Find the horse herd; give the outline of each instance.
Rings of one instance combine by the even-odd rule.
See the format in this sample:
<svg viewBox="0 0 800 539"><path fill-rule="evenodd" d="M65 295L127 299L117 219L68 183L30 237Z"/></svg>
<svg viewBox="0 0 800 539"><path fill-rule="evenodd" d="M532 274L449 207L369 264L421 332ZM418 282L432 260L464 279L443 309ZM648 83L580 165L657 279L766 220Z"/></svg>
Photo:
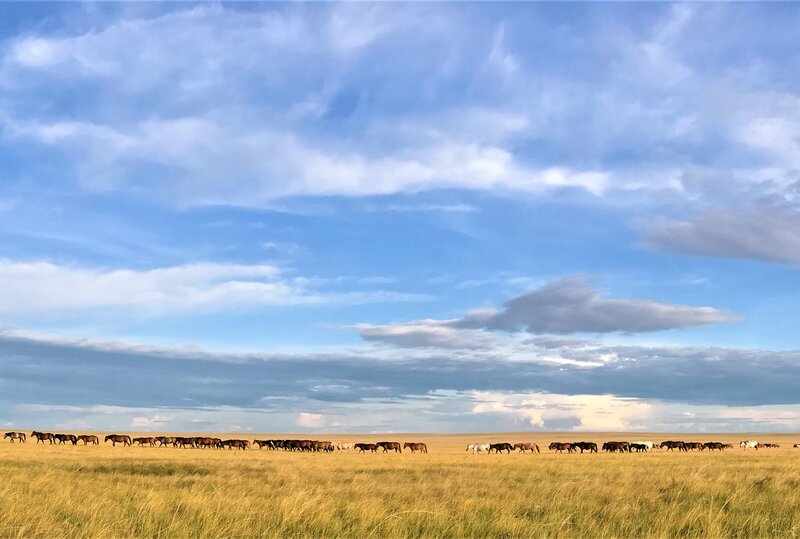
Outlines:
<svg viewBox="0 0 800 539"><path fill-rule="evenodd" d="M384 453L389 452L403 453L403 449L408 449L413 453L428 453L426 443L407 442L401 446L400 442L388 441L373 443L359 443L306 440L265 439L252 441L241 439L232 439L224 440L214 437L185 437L175 436L133 437L127 435L111 434L105 436L104 443L111 442L114 447L118 442L124 446L136 445L154 447L194 448L235 449L245 450L255 447L262 449L291 451L312 452L354 451L375 453L382 449ZM85 445L99 445L99 436L93 435L57 434L45 432L33 431L30 436L36 439L36 443L67 444L78 445L80 441ZM27 437L25 432L5 432L4 439L9 438L12 444L16 441L26 443Z"/></svg>
<svg viewBox="0 0 800 539"><path fill-rule="evenodd" d="M623 453L646 452L656 449L676 450L685 452L698 450L721 451L732 448L734 444L718 442L691 442L668 440L658 444L651 441L609 441L602 444L601 451L612 453L619 452ZM472 443L467 446L466 451L476 453L498 454L504 452L508 454L517 451L521 453L531 452L540 453L540 447L534 443L517 443L513 445L506 442L499 443ZM598 453L598 445L593 442L554 442L549 445L548 449L557 453L568 453L581 452ZM760 442L748 440L739 442L741 449L778 448L779 444ZM793 448L800 448L800 444L794 444Z"/></svg>
<svg viewBox="0 0 800 539"><path fill-rule="evenodd" d="M121 444L126 447L136 445L154 447L231 449L246 450L256 446L260 449L309 452L357 451L363 453L391 452L402 453L404 448L414 453L428 453L426 443L408 442L385 441L374 443L359 443L305 440L268 439L256 440L232 439L224 440L214 437L189 437L173 436L133 437L127 435L112 434L104 436L104 443ZM734 444L718 442L691 442L670 440L659 443L641 440L632 442L622 441L609 441L602 444L600 451L611 453L638 453L661 449L683 452L696 451L722 451L733 448ZM541 453L539 446L533 442L511 444L507 442L494 443L472 443L467 446L466 451L476 454L481 453ZM79 435L33 431L30 436L36 439L36 443L67 444L100 445L98 435ZM598 445L593 442L554 442L547 446L549 450L558 453L570 453L581 452L598 453ZM779 444L746 440L739 443L741 449L779 448ZM24 443L28 440L25 432L6 432L4 438ZM800 444L794 444L793 448L800 448Z"/></svg>

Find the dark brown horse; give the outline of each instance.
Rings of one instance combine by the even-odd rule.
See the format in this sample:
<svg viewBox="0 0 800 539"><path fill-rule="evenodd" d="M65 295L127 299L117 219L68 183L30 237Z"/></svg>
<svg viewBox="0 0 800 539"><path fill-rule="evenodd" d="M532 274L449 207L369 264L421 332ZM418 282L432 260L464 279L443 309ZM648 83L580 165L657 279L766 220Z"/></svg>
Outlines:
<svg viewBox="0 0 800 539"><path fill-rule="evenodd" d="M376 453L379 447L377 444L363 443L356 443L353 447L361 452L365 452L370 451Z"/></svg>
<svg viewBox="0 0 800 539"><path fill-rule="evenodd" d="M4 438L10 438L10 442L14 444L14 440L18 440L22 443L26 443L26 434L23 432L7 432L4 434Z"/></svg>
<svg viewBox="0 0 800 539"><path fill-rule="evenodd" d="M123 435L111 434L104 437L104 442L112 441L112 446L116 446L116 443L121 443L125 446L131 446L132 442L131 437L127 435Z"/></svg>
<svg viewBox="0 0 800 539"><path fill-rule="evenodd" d="M704 448L708 449L710 451L716 450L723 451L725 448L725 444L724 444L720 442L707 442L703 444Z"/></svg>
<svg viewBox="0 0 800 539"><path fill-rule="evenodd" d="M627 442L614 441L604 442L602 449L603 451L612 452L630 452L630 444Z"/></svg>
<svg viewBox="0 0 800 539"><path fill-rule="evenodd" d="M49 441L51 445L55 443L55 436L51 433L46 433L37 431L33 431L31 436L37 438L37 444L40 442L45 444L45 440Z"/></svg>
<svg viewBox="0 0 800 539"><path fill-rule="evenodd" d="M258 447L262 450L265 446L269 449L274 449L275 447L272 441L273 440L253 440L253 445Z"/></svg>
<svg viewBox="0 0 800 539"><path fill-rule="evenodd" d="M516 443L513 447L514 451L515 450L519 449L522 454L529 450L533 453L540 453L538 445L534 443Z"/></svg>
<svg viewBox="0 0 800 539"><path fill-rule="evenodd" d="M410 443L406 442L403 447L410 449L412 453L420 452L423 453L428 453L427 447L425 443Z"/></svg>
<svg viewBox="0 0 800 539"><path fill-rule="evenodd" d="M97 436L95 435L81 435L76 438L80 441L83 441L85 446L89 443L92 443L94 445L99 445L99 440Z"/></svg>
<svg viewBox="0 0 800 539"><path fill-rule="evenodd" d="M572 444L574 450L580 449L581 453L587 451L597 453L598 449L597 444L593 442L587 442L583 441L581 442L577 442Z"/></svg>
<svg viewBox="0 0 800 539"><path fill-rule="evenodd" d="M702 451L704 447L703 443L699 442L686 442L685 445L685 451L693 450L697 449Z"/></svg>
<svg viewBox="0 0 800 539"><path fill-rule="evenodd" d="M77 445L77 436L70 434L55 434L54 436L58 443L59 444L65 444L66 442L70 442L74 445Z"/></svg>
<svg viewBox="0 0 800 539"><path fill-rule="evenodd" d="M665 441L660 444L660 448L667 448L668 451L672 451L677 448L679 451L687 451L685 442L681 441Z"/></svg>
<svg viewBox="0 0 800 539"><path fill-rule="evenodd" d="M383 448L383 452L394 451L400 453L402 453L401 443L397 442L388 442L378 442L376 445Z"/></svg>
<svg viewBox="0 0 800 539"><path fill-rule="evenodd" d="M509 455L512 451L514 449L510 443L503 442L501 443L490 444L489 451L487 452L492 453L493 450L498 454L505 450Z"/></svg>
<svg viewBox="0 0 800 539"><path fill-rule="evenodd" d="M235 448L242 450L247 450L250 446L250 442L246 440L235 439L226 440L221 442L221 447L230 449Z"/></svg>

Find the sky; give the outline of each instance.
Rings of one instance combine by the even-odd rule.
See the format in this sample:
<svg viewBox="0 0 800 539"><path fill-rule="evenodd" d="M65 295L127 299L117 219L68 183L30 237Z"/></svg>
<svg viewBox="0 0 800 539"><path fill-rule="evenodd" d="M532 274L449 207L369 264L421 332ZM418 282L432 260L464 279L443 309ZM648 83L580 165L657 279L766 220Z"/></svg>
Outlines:
<svg viewBox="0 0 800 539"><path fill-rule="evenodd" d="M800 7L791 3L299 4L133 4L3 3L0 7L0 425L11 429L309 432L667 431L744 432L800 430L800 315Z"/></svg>

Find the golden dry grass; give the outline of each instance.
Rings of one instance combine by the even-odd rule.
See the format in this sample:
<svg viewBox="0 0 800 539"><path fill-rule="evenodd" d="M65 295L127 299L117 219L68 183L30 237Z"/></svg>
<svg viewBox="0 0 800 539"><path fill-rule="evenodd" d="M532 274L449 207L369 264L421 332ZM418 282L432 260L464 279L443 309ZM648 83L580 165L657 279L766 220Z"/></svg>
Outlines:
<svg viewBox="0 0 800 539"><path fill-rule="evenodd" d="M800 450L790 447L800 436L725 436L586 434L495 434L447 436L415 435L345 436L333 440L372 440L427 441L431 454L307 454L261 451L236 451L159 448L86 447L0 444L0 537L524 537L541 536L564 537L768 537L800 536ZM662 452L626 455L557 455L544 450L540 455L470 455L463 450L470 441L534 441L544 446L551 441L605 440L612 439L678 439L735 441L751 438L783 444L780 449L681 454Z"/></svg>

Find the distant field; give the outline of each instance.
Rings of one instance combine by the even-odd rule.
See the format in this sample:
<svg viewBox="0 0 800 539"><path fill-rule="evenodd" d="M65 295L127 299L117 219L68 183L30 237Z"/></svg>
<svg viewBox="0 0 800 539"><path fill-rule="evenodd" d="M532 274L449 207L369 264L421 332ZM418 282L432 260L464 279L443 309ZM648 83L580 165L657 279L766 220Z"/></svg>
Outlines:
<svg viewBox="0 0 800 539"><path fill-rule="evenodd" d="M450 436L412 435L326 436L248 433L247 438L301 438L352 441L426 441L430 454L324 454L198 449L56 446L0 442L0 537L188 537L279 537L292 536L325 537L528 537L535 536L588 537L606 536L779 537L800 535L800 449L792 449L800 435L582 434L543 434L513 433ZM781 444L781 448L755 451L736 448L722 453L552 454L545 448L550 441L605 441L610 439L659 441L669 439L734 442L750 439ZM467 442L533 441L542 446L543 454L475 455L464 452Z"/></svg>

